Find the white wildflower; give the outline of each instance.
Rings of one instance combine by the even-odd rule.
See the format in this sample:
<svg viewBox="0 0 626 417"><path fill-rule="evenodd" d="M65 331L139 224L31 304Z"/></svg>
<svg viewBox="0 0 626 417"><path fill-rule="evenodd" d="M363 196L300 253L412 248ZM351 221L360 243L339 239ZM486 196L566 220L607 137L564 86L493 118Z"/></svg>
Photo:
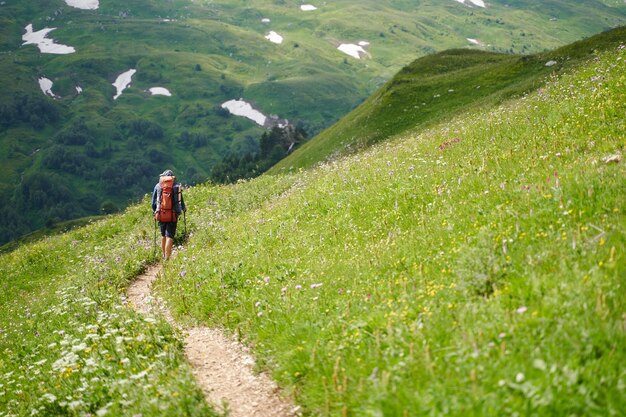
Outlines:
<svg viewBox="0 0 626 417"><path fill-rule="evenodd" d="M84 342L72 347L72 352L77 352L84 351L87 347L87 346Z"/></svg>
<svg viewBox="0 0 626 417"><path fill-rule="evenodd" d="M57 399L58 398L54 395L50 393L45 393L47 394L43 394L42 398L50 403L52 403L56 401Z"/></svg>

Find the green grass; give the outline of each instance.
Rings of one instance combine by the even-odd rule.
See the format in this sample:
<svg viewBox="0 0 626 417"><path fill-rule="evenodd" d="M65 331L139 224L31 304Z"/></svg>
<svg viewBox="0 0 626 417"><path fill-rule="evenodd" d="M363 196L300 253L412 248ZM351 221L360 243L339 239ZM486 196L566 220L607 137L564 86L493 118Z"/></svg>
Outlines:
<svg viewBox="0 0 626 417"><path fill-rule="evenodd" d="M487 109L512 97L517 97L539 88L552 76L569 71L586 60L593 59L599 51L615 48L626 38L626 26L566 46L550 52L526 56L503 54L467 49L449 50L419 58L404 68L362 104L337 123L321 133L272 168L269 173L276 173L302 168L307 168L327 159L353 152L402 133L418 125L425 128L449 119L454 115L472 109ZM555 61L557 65L545 66L549 61Z"/></svg>
<svg viewBox="0 0 626 417"><path fill-rule="evenodd" d="M357 155L287 176L269 176L230 187L198 187L188 194L189 207L194 207L194 233L184 251L168 266L168 278L158 282L157 291L167 298L180 318L226 327L253 347L257 358L311 415L579 415L622 415L624 408L626 341L623 318L626 236L625 231L624 162L607 163L605 158L624 152L625 48L605 54L573 74L552 80L541 91L487 112L469 112L428 130L411 133Z"/></svg>
<svg viewBox="0 0 626 417"><path fill-rule="evenodd" d="M4 245L0 246L0 253L12 251L22 246L39 241L47 237L53 236L57 234L65 233L75 228L82 227L100 219L99 217L95 216L86 217L58 223L52 226L41 229L21 237L21 238L10 242Z"/></svg>
<svg viewBox="0 0 626 417"><path fill-rule="evenodd" d="M148 203L128 209L124 214L105 219L80 229L24 245L10 253L2 255L0 297L0 416L27 416L141 415L148 416L175 415L198 416L216 415L207 407L202 393L196 386L184 359L180 337L161 319L140 316L127 306L124 291L130 280L143 270L147 262L153 261L152 225Z"/></svg>

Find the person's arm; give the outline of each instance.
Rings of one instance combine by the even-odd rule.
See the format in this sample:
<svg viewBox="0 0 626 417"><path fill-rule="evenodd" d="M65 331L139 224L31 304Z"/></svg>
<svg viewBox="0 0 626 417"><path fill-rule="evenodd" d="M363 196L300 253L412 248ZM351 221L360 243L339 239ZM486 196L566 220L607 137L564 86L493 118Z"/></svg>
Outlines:
<svg viewBox="0 0 626 417"><path fill-rule="evenodd" d="M152 201L152 209L153 213L156 212L157 204L158 191L159 185L155 185L153 192Z"/></svg>

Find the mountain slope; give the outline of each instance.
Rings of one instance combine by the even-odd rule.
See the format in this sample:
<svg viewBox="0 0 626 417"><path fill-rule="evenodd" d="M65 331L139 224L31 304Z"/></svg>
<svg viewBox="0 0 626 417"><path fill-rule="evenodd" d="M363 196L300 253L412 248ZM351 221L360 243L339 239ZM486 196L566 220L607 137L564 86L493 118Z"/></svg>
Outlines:
<svg viewBox="0 0 626 417"><path fill-rule="evenodd" d="M594 58L601 51L614 48L626 39L626 26L563 47L550 52L523 56L491 53L471 50L450 50L420 58L404 68L362 104L337 123L298 149L271 169L269 173L276 173L286 170L309 167L324 160L365 147L402 133L417 126L428 127L459 112L474 108L487 108L508 98L525 94L542 86L553 76L574 69L583 61Z"/></svg>
<svg viewBox="0 0 626 417"><path fill-rule="evenodd" d="M9 1L0 6L0 151L0 164L7 169L7 179L0 187L5 196L0 207L10 220L2 225L2 241L58 221L96 213L111 212L135 200L151 188L155 175L166 167L173 168L185 182L195 183L206 179L213 165L228 153L256 152L262 128L246 118L231 115L219 106L228 100L244 98L265 114L288 119L313 134L335 122L415 57L453 47L483 48L490 51L539 52L625 22L626 5L600 1L574 2L552 0L537 8L532 1L490 2L483 8L472 3L417 1L340 1L314 5L317 9L304 12L299 1L214 1L210 2L138 0L132 3L116 0L102 1L96 10L80 10L57 0L33 3ZM68 55L41 54L35 45L21 45L31 23L33 34L54 27L47 37L76 50ZM129 87L114 101L116 77L132 69L136 70ZM336 49L343 44L364 48L358 59ZM44 95L37 82L48 79L55 98ZM153 87L168 88L172 96L153 96L149 91ZM266 38L271 30L284 37L283 44L275 44Z"/></svg>
<svg viewBox="0 0 626 417"><path fill-rule="evenodd" d="M525 414L541 416L567 415L618 416L626 407L623 379L626 339L624 326L626 257L626 201L623 194L626 165L623 160L626 102L626 45L622 45L553 80L537 92L494 108L469 111L428 129L412 131L347 158L289 175L267 176L230 186L198 186L187 191L189 236L153 287L182 321L222 326L250 345L259 362L295 399L306 414L325 416L346 415L472 416ZM79 230L26 245L0 257L0 385L0 408L13 415L108 414L155 416L211 415L193 384L179 341L164 321L139 318L119 295L130 280L156 257L152 249L153 226L148 200L139 205Z"/></svg>
<svg viewBox="0 0 626 417"><path fill-rule="evenodd" d="M519 413L539 416L620 414L624 407L622 362L626 359L623 313L625 305L626 243L624 138L626 102L626 49L624 45L547 84L541 91L496 108L472 110L426 130L414 131L361 153L288 176L264 176L254 181L224 188L198 187L188 197L200 212L194 218L195 235L173 264L173 271L157 288L182 315L229 328L249 341L259 358L312 415L410 415L481 416ZM270 192L272 196L265 204L258 205Z"/></svg>

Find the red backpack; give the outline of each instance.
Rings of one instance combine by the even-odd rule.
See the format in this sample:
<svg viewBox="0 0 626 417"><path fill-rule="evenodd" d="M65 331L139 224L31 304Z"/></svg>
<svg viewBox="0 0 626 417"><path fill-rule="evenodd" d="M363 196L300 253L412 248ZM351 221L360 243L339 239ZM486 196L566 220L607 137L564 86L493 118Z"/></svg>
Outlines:
<svg viewBox="0 0 626 417"><path fill-rule="evenodd" d="M160 222L164 223L177 221L177 215L174 209L174 199L173 190L176 178L175 176L164 176L159 178L160 190L157 200L157 208L155 214L155 219Z"/></svg>

